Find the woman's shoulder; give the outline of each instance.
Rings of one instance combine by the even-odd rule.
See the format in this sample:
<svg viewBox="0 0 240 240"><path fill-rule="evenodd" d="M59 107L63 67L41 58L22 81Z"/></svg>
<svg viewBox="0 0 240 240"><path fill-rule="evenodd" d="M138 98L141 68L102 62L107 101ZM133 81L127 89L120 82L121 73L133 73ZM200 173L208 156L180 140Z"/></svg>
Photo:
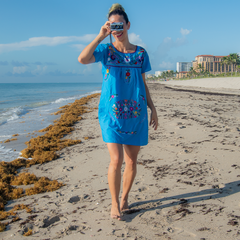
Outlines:
<svg viewBox="0 0 240 240"><path fill-rule="evenodd" d="M144 56L148 53L147 52L145 48L141 46L137 45L136 46L136 53Z"/></svg>
<svg viewBox="0 0 240 240"><path fill-rule="evenodd" d="M138 50L141 52L146 52L146 51L142 46L138 45L136 45Z"/></svg>
<svg viewBox="0 0 240 240"><path fill-rule="evenodd" d="M108 50L109 48L109 44L108 43L106 44L102 43L100 44L96 47L95 52L104 52Z"/></svg>

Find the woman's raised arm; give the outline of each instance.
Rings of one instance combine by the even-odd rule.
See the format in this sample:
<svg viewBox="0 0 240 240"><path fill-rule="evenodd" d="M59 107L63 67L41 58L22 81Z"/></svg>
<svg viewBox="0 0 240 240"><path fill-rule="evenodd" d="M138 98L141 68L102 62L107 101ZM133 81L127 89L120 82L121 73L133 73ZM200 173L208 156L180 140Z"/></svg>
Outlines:
<svg viewBox="0 0 240 240"><path fill-rule="evenodd" d="M90 44L86 46L80 54L78 58L78 61L83 64L88 64L93 63L95 62L95 58L93 54L95 50L98 45L102 41L109 35L111 31L110 30L110 23L108 20L101 28L100 32L98 35Z"/></svg>

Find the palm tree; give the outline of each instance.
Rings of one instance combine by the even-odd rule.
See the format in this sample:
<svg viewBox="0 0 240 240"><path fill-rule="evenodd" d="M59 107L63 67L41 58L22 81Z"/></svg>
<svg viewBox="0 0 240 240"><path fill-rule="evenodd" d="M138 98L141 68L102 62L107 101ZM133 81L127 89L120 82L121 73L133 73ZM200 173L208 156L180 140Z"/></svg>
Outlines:
<svg viewBox="0 0 240 240"><path fill-rule="evenodd" d="M192 78L194 70L193 67L191 67L189 72L188 73L188 77L191 78Z"/></svg>
<svg viewBox="0 0 240 240"><path fill-rule="evenodd" d="M240 73L240 65L237 65L236 67L236 71Z"/></svg>
<svg viewBox="0 0 240 240"><path fill-rule="evenodd" d="M174 71L172 69L170 72L170 76L173 77L174 75Z"/></svg>
<svg viewBox="0 0 240 240"><path fill-rule="evenodd" d="M228 56L224 56L220 64L223 65L224 65L224 71L226 77L226 68L229 64L229 61Z"/></svg>
<svg viewBox="0 0 240 240"><path fill-rule="evenodd" d="M237 53L236 53L229 54L229 58L228 56L229 60L229 64L230 62L232 66L231 71L232 72L233 72L233 68L237 69L236 68L236 66L240 64L240 59L238 58L240 58L238 54Z"/></svg>
<svg viewBox="0 0 240 240"><path fill-rule="evenodd" d="M236 66L239 65L240 65L240 58L238 54L236 53L230 53L232 54L228 54L230 55L228 56L223 57L223 59L221 63L221 65L225 64L225 76L226 74L226 66L231 66L231 75L232 77L233 69L234 67L236 70Z"/></svg>
<svg viewBox="0 0 240 240"><path fill-rule="evenodd" d="M166 72L164 70L161 75L162 78L165 79L166 79Z"/></svg>
<svg viewBox="0 0 240 240"><path fill-rule="evenodd" d="M201 64L198 64L198 65L197 69L201 71L199 72L202 72L204 68L204 66L203 68Z"/></svg>

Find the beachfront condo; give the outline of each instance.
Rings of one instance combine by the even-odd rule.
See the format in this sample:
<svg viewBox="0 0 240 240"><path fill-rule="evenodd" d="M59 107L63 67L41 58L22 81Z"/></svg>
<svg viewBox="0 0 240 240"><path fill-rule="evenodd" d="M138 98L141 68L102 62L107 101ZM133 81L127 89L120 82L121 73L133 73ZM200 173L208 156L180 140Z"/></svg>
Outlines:
<svg viewBox="0 0 240 240"><path fill-rule="evenodd" d="M222 59L223 61L224 56L203 55L199 55L195 57L195 61L193 61L193 69L198 72L205 71L207 71L211 73L212 74L219 74L227 72L234 72L235 70L235 65L231 64L232 65L222 64L221 65Z"/></svg>
<svg viewBox="0 0 240 240"><path fill-rule="evenodd" d="M191 62L177 62L177 64L176 68L177 72L188 72L192 69L190 68L193 67L193 63Z"/></svg>

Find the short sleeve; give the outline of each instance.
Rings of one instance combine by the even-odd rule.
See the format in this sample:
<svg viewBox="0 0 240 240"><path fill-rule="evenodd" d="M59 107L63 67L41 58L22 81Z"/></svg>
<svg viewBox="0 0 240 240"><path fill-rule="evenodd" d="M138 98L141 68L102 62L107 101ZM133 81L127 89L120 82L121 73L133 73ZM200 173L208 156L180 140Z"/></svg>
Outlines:
<svg viewBox="0 0 240 240"><path fill-rule="evenodd" d="M93 54L95 58L95 62L100 62L100 60L103 64L104 63L106 58L107 58L107 51L108 47L107 44L99 44L95 50Z"/></svg>
<svg viewBox="0 0 240 240"><path fill-rule="evenodd" d="M151 70L151 67L148 54L147 55L146 49L143 54L143 62L142 64L141 73L143 73L147 72Z"/></svg>

